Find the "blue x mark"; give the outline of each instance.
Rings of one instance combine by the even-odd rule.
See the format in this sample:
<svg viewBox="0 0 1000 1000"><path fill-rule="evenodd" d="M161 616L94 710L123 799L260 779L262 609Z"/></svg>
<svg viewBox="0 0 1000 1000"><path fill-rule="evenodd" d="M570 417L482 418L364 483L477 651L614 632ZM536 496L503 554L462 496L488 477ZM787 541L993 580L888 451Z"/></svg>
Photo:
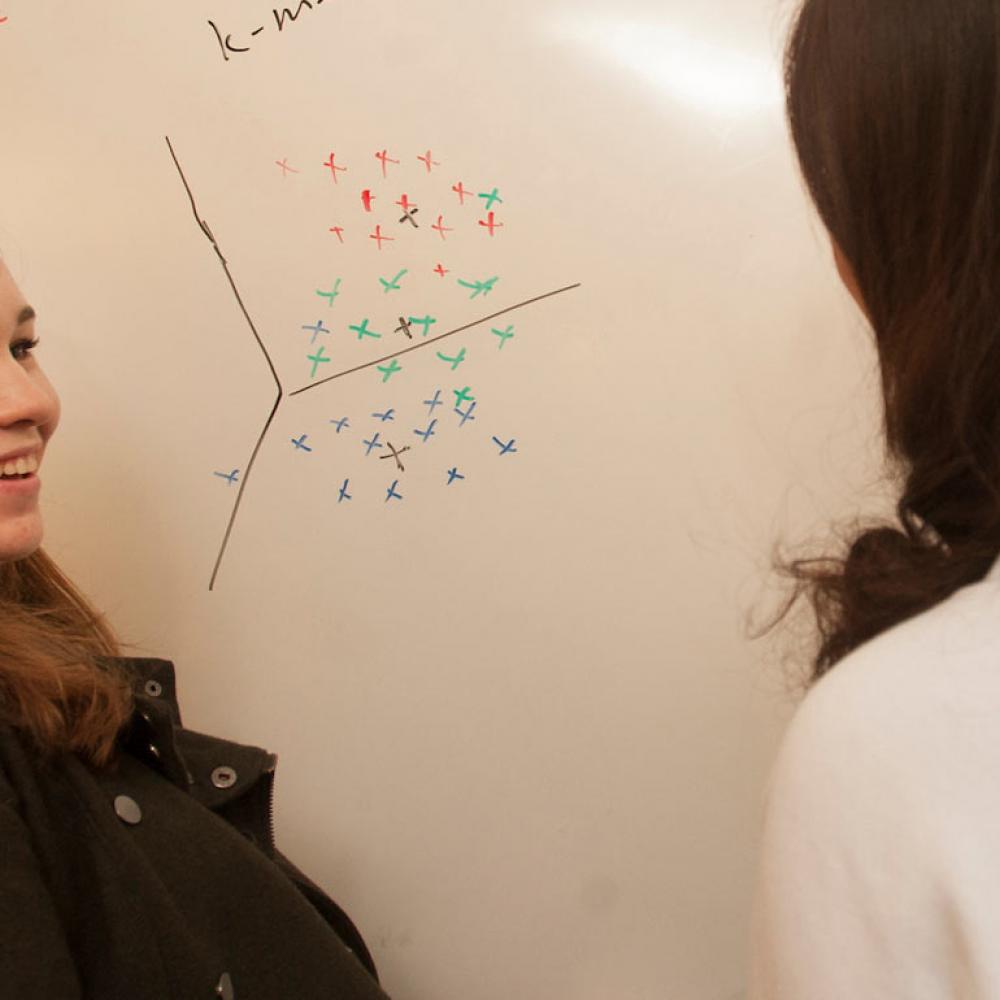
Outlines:
<svg viewBox="0 0 1000 1000"><path fill-rule="evenodd" d="M345 479L344 483L340 489L339 494L338 504L346 500L350 501L354 498L346 492L349 484L349 479Z"/></svg>
<svg viewBox="0 0 1000 1000"><path fill-rule="evenodd" d="M454 412L456 412L461 418L460 427L464 427L465 423L469 420L474 420L477 418L471 414L476 407L477 403L474 401L470 403L467 411L463 412L460 408L456 407Z"/></svg>
<svg viewBox="0 0 1000 1000"><path fill-rule="evenodd" d="M423 438L425 444L428 441L430 436L435 436L435 428L437 420L433 419L425 431L422 431L418 429L414 429L414 434Z"/></svg>
<svg viewBox="0 0 1000 1000"><path fill-rule="evenodd" d="M383 422L394 420L395 409L390 409L383 413L373 413L372 417L380 419Z"/></svg>
<svg viewBox="0 0 1000 1000"><path fill-rule="evenodd" d="M400 500L404 497L396 491L399 481L396 479L388 489L387 492L386 502L394 498Z"/></svg>
<svg viewBox="0 0 1000 1000"><path fill-rule="evenodd" d="M303 325L300 329L312 331L312 335L310 344L314 344L316 337L320 334L328 334L332 332L324 327L322 320L320 320L315 326L309 325Z"/></svg>
<svg viewBox="0 0 1000 1000"><path fill-rule="evenodd" d="M369 456L374 448L382 448L383 444L379 443L380 438L380 434L376 433L371 441L366 440L362 443L367 446L366 457Z"/></svg>
<svg viewBox="0 0 1000 1000"><path fill-rule="evenodd" d="M511 453L517 453L518 449L514 447L516 441L512 438L506 445L494 436L492 440L501 448L500 455Z"/></svg>
<svg viewBox="0 0 1000 1000"><path fill-rule="evenodd" d="M298 439L291 439L291 441L297 450L302 450L310 453L313 449L304 443L308 439L308 434L304 434Z"/></svg>
<svg viewBox="0 0 1000 1000"><path fill-rule="evenodd" d="M447 485L451 485L455 481L458 479L464 480L466 477L458 472L457 467L456 467L448 471L449 480Z"/></svg>
<svg viewBox="0 0 1000 1000"><path fill-rule="evenodd" d="M441 391L439 388L435 393L432 399L423 401L424 405L428 405L430 414L432 417L436 406L444 404L440 401Z"/></svg>
<svg viewBox="0 0 1000 1000"><path fill-rule="evenodd" d="M230 486L238 482L239 469L235 469L228 474L217 472L212 473L216 476L225 479Z"/></svg>
<svg viewBox="0 0 1000 1000"><path fill-rule="evenodd" d="M345 417L338 420L330 420L329 423L336 425L337 429L336 433L338 434L346 427L350 427L349 418Z"/></svg>

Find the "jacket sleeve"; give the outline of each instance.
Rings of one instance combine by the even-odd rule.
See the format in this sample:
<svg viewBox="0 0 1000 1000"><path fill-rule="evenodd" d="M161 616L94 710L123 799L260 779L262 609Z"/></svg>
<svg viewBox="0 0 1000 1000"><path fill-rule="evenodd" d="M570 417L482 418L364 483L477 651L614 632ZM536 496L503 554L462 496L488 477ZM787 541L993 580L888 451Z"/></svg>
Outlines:
<svg viewBox="0 0 1000 1000"><path fill-rule="evenodd" d="M5 1000L36 1000L41 997L77 1000L81 995L79 980L58 915L32 846L30 834L16 806L13 794L0 776L0 989Z"/></svg>

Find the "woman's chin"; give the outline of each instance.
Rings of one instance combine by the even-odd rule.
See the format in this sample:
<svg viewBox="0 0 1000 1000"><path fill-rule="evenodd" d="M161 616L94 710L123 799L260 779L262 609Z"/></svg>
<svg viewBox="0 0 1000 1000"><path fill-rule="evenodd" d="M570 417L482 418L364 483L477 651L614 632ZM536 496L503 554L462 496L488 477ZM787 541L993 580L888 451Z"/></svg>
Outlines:
<svg viewBox="0 0 1000 1000"><path fill-rule="evenodd" d="M0 563L24 559L36 551L41 545L43 534L41 516L37 513L6 520L0 519Z"/></svg>

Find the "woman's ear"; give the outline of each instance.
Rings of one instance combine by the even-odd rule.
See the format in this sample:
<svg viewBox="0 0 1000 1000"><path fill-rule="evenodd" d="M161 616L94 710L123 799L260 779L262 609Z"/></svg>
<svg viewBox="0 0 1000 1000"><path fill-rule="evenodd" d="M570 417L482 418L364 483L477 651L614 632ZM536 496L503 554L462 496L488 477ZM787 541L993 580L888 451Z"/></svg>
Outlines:
<svg viewBox="0 0 1000 1000"><path fill-rule="evenodd" d="M831 236L834 260L839 274L844 284L866 316L869 315L859 288L853 269L835 240Z"/></svg>

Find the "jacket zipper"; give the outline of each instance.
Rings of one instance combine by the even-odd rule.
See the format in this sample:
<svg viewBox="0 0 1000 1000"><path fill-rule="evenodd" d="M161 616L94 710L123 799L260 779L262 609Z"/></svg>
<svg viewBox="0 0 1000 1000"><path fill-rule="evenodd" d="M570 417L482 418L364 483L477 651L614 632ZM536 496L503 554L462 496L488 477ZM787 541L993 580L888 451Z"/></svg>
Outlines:
<svg viewBox="0 0 1000 1000"><path fill-rule="evenodd" d="M267 847L270 856L273 857L276 851L274 827L273 822L273 801L275 772L277 761L277 756L272 754L268 765L263 773L267 793L265 817L266 821Z"/></svg>

